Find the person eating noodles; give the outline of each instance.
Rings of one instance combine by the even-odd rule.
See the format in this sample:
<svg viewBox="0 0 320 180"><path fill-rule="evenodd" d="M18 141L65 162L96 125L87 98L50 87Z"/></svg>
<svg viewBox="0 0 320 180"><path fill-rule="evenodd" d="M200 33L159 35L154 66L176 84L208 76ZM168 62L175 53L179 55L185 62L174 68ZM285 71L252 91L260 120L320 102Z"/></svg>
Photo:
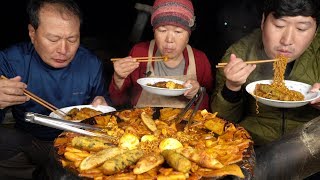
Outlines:
<svg viewBox="0 0 320 180"><path fill-rule="evenodd" d="M294 131L295 128L302 128L305 133L303 137L319 137L315 132L319 132L320 122L313 119L319 116L320 99L316 99L309 104L301 107L293 108L283 108L273 107L257 102L257 100L246 92L245 88L249 83L261 80L266 80L279 79L279 77L274 77L272 72L274 68L273 63L251 64L245 62L251 60L260 60L277 59L277 56L283 56L287 58L286 67L282 67L284 79L306 83L313 86L309 91L318 91L320 88L320 68L319 64L320 58L320 39L319 28L320 16L319 12L320 6L320 1L316 0L265 0L263 15L261 22L261 28L257 29L247 36L230 46L221 61L228 64L218 69L216 78L216 88L213 93L211 107L213 112L218 112L218 116L238 123L250 132L256 146L261 146L261 152L266 152L263 146L277 140L287 134ZM319 158L320 144L316 143L305 144L300 141L295 141L300 149L278 149L277 154L269 157L270 161L274 160L275 164L279 159L275 158L284 156L291 165L297 162L292 159L299 159L301 164L303 157L296 156L297 151L302 151L303 148L316 150L308 153L310 159L309 164L316 162L311 160L311 156ZM287 164L283 166L290 170L290 177L283 179L300 179L319 171L319 160L316 160L318 164L311 166L299 164L297 172ZM278 172L284 176L285 171L280 172L282 170L279 166L275 166L269 175L266 169L260 171L262 175L266 175L265 179L274 179L273 176ZM280 91L285 88L275 85L273 89ZM317 127L319 131L306 131L312 127ZM273 166L264 161L265 165ZM257 104L259 113L256 113ZM282 141L284 145L288 141Z"/></svg>
<svg viewBox="0 0 320 180"><path fill-rule="evenodd" d="M206 88L210 92L213 86L213 79L210 62L205 54L201 51L191 47L188 43L190 35L195 23L195 19L193 6L191 0L156 0L153 5L153 12L151 18L151 25L153 26L154 36L153 40L136 44L131 50L129 56L116 61L114 61L114 73L109 88L110 95L112 100L115 105L123 105L130 104L131 106L142 107L150 106L153 107L173 107L180 108L185 107L189 99L193 98L197 93L201 86ZM192 85L191 89L185 91L184 96L169 97L157 95L144 91L136 81L140 78L147 76L152 77L163 77L185 81L184 86ZM164 57L162 61L152 61L142 62L136 61L134 57L157 57L159 56ZM203 101L199 109L209 109L209 98L208 93L205 93Z"/></svg>

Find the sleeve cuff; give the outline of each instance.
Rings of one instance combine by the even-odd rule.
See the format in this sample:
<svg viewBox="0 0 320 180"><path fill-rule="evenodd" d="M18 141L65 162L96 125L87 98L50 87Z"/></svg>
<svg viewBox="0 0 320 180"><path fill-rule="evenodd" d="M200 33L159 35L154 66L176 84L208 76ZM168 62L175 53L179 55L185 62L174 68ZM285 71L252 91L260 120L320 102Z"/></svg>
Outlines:
<svg viewBox="0 0 320 180"><path fill-rule="evenodd" d="M221 92L222 97L227 101L231 103L235 103L240 101L241 99L241 92L243 91L239 90L241 91L233 91L227 88L225 84Z"/></svg>

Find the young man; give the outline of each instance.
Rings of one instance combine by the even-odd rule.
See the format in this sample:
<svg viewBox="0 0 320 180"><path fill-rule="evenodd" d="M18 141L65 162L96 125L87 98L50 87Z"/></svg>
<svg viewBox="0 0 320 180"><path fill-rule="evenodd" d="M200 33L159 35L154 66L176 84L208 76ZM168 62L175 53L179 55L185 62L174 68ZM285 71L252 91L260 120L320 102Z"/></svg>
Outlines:
<svg viewBox="0 0 320 180"><path fill-rule="evenodd" d="M211 106L213 112L218 112L219 116L231 121L237 122L249 131L256 146L264 145L278 139L283 135L308 122L314 125L319 122L310 120L320 115L319 106L320 98L303 107L287 109L271 107L258 103L260 113L256 114L256 100L245 91L246 85L254 81L268 79L273 79L273 71L272 63L268 63L256 65L247 64L244 62L248 60L267 59L274 59L278 55L283 55L289 58L285 74L285 79L302 82L313 85L313 90L319 90L320 86L320 35L318 29L320 18L319 0L265 0L263 18L261 24L261 28L232 45L227 51L222 61L229 63L223 69L219 69L217 73L216 89L213 95ZM320 144L313 144L312 148L320 150ZM312 156L316 156L318 151L311 153ZM300 172L291 170L292 175ZM300 146L302 148L308 145L302 143ZM279 151L279 156L287 154ZM318 167L314 172L320 171ZM300 178L304 176L301 174Z"/></svg>
<svg viewBox="0 0 320 180"><path fill-rule="evenodd" d="M80 46L80 34L81 14L78 6L73 0L31 0L28 6L28 12L30 20L28 27L31 42L17 44L7 49L0 52L0 74L10 79L0 79L0 122L4 116L5 108L11 107L13 116L16 120L15 129L0 128L0 178L21 178L32 179L32 173L36 166L45 163L49 150L52 145L52 141L61 131L59 130L25 122L24 117L24 112L34 112L47 115L51 112L36 102L33 101L23 94L23 90L26 89L47 101L53 104L59 108L76 105L87 104L91 104L96 105L100 104L107 105L109 102L103 76L103 66L101 61L94 55L84 48Z"/></svg>

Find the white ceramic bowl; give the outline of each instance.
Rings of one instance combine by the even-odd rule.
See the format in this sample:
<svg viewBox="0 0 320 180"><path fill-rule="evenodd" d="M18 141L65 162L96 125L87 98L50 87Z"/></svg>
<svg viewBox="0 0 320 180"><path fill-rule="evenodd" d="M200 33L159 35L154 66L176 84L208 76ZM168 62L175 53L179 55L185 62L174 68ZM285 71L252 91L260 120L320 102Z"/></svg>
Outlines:
<svg viewBox="0 0 320 180"><path fill-rule="evenodd" d="M62 108L60 110L66 113L68 113L71 109L76 108L80 109L84 108L88 108L93 109L99 111L103 112L101 113L106 113L114 111L116 111L116 109L110 106L107 106L99 105L96 107L95 107L91 105L76 105L78 106L73 106ZM52 111L49 115L49 117L58 118L58 119L62 119L61 117L53 112Z"/></svg>
<svg viewBox="0 0 320 180"><path fill-rule="evenodd" d="M286 101L274 100L261 97L258 97L253 94L256 84L271 84L273 80L259 80L261 81L256 81L251 83L246 86L246 91L263 104L270 106L281 108L293 108L303 106L307 104L311 101L320 97L320 93L319 91L315 92L309 92L310 88L311 90L311 85L305 83L294 81L289 80L285 80L285 84L288 89L293 90L300 92L304 95L305 99L302 101Z"/></svg>
<svg viewBox="0 0 320 180"><path fill-rule="evenodd" d="M140 84L143 89L150 93L166 96L178 96L183 94L184 92L192 87L191 85L183 89L175 89L161 88L149 86L146 84L154 84L158 82L165 81L171 81L175 83L182 84L185 82L178 80L166 78L152 78L148 77L150 78L141 78L137 80L137 83Z"/></svg>

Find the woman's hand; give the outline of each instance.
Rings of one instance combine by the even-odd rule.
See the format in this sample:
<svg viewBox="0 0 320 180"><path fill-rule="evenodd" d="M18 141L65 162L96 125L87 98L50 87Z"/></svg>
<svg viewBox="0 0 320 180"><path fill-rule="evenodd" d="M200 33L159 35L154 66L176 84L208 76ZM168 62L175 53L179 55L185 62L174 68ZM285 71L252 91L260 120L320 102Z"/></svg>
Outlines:
<svg viewBox="0 0 320 180"><path fill-rule="evenodd" d="M186 91L185 90L184 96L189 99L192 99L197 93L200 87L200 85L198 81L194 80L188 80L183 84L185 87L191 84L192 86L192 88Z"/></svg>
<svg viewBox="0 0 320 180"><path fill-rule="evenodd" d="M229 62L224 68L224 72L226 79L226 84L227 88L233 91L238 91L242 88L241 87L246 81L248 77L251 73L256 67L256 65L254 64L246 64L241 58L237 58L234 54L231 54Z"/></svg>
<svg viewBox="0 0 320 180"><path fill-rule="evenodd" d="M104 97L102 96L96 96L92 102L91 105L93 105L95 107L99 105L103 105L107 106L108 105Z"/></svg>
<svg viewBox="0 0 320 180"><path fill-rule="evenodd" d="M23 90L27 88L27 86L25 83L21 82L21 78L20 76L16 76L16 77L9 79L0 79L0 109L3 109L10 106L24 103L31 99L27 96L25 96Z"/></svg>
<svg viewBox="0 0 320 180"><path fill-rule="evenodd" d="M125 58L124 58L120 60L114 61L114 81L118 88L120 89L122 86L125 78L130 74L137 68L139 67L139 62L137 62L130 56Z"/></svg>

